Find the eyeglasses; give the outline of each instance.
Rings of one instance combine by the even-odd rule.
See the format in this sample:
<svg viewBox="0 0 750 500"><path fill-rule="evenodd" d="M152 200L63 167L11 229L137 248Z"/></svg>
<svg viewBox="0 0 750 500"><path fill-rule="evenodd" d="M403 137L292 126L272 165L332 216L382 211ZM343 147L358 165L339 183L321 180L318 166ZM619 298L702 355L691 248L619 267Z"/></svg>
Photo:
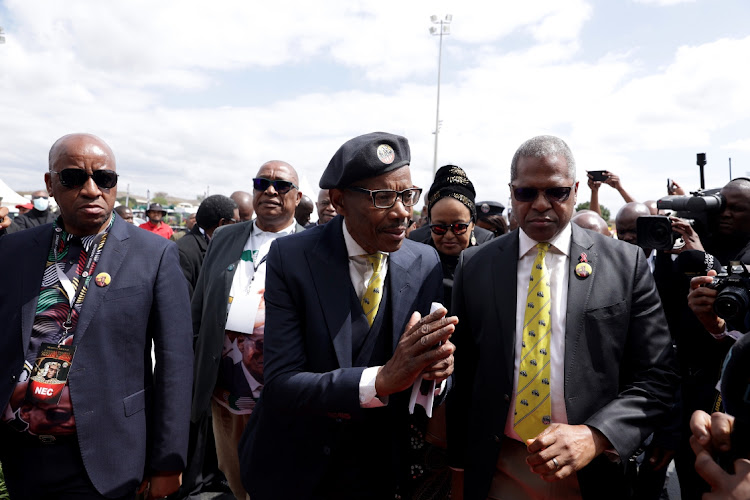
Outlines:
<svg viewBox="0 0 750 500"><path fill-rule="evenodd" d="M279 180L272 180L264 178L253 178L253 189L260 191L266 191L269 186L273 186L276 192L280 194L284 194L288 192L293 188L298 189L298 187L293 183L289 181Z"/></svg>
<svg viewBox="0 0 750 500"><path fill-rule="evenodd" d="M552 187L541 190L536 188L528 187L524 187L512 188L513 195L516 200L520 202L533 202L541 191L545 197L549 202L556 202L560 203L566 201L569 197L574 186L568 187Z"/></svg>
<svg viewBox="0 0 750 500"><path fill-rule="evenodd" d="M104 189L110 189L117 185L118 175L115 171L102 169L100 170L95 170L90 174L83 169L71 168L67 168L60 171L50 171L50 174L55 174L59 176L60 183L67 188L77 188L82 186L87 183L89 178L92 178L97 186Z"/></svg>
<svg viewBox="0 0 750 500"><path fill-rule="evenodd" d="M430 229L434 234L439 235L445 235L448 231L448 230L452 231L454 235L460 235L466 233L470 224L471 223L455 223L451 224L429 224Z"/></svg>
<svg viewBox="0 0 750 500"><path fill-rule="evenodd" d="M405 207L410 207L415 205L419 200L422 190L421 188L409 188L402 191L388 190L370 190L358 187L351 186L346 189L358 192L369 194L375 207L381 209L388 209L394 206L399 197Z"/></svg>

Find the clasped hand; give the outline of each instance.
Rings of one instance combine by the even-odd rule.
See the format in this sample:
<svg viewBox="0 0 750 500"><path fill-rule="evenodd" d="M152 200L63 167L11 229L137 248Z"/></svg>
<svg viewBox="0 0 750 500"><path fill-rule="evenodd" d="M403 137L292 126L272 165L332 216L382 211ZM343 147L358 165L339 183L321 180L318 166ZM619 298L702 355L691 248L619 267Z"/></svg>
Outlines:
<svg viewBox="0 0 750 500"><path fill-rule="evenodd" d="M454 316L448 317L446 308L440 308L422 319L420 312L414 312L411 317L392 357L378 372L375 385L378 397L384 397L411 387L421 374L428 380L435 380L438 384L453 374L453 354L456 348L449 340L459 319Z"/></svg>

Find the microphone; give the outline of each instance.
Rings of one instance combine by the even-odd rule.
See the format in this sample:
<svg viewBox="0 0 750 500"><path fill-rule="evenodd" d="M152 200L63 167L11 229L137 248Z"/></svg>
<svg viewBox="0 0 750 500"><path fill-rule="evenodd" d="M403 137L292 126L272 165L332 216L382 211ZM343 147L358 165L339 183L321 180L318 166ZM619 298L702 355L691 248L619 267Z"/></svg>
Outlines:
<svg viewBox="0 0 750 500"><path fill-rule="evenodd" d="M712 255L699 250L684 250L677 256L676 261L677 270L687 276L701 276L706 275L709 270L714 270L718 273L722 272L721 264Z"/></svg>

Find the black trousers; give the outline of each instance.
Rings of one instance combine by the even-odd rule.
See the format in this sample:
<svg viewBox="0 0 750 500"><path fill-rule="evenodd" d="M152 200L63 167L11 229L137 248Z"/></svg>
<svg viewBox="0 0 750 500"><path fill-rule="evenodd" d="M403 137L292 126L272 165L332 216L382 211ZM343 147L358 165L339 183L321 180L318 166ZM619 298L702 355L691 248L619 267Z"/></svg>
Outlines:
<svg viewBox="0 0 750 500"><path fill-rule="evenodd" d="M0 433L0 457L6 484L11 500L47 500L51 499L68 500L99 500L107 498L100 494L91 483L82 461L80 449L74 436L53 444L36 443L34 437L18 435L15 430L3 429ZM131 499L135 496L134 492L121 499Z"/></svg>

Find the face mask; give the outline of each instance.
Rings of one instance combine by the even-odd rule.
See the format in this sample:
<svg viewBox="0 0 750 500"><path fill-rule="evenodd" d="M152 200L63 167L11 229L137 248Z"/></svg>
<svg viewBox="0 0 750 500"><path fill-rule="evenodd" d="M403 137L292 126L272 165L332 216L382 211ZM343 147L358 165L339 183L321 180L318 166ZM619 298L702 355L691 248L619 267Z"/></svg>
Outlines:
<svg viewBox="0 0 750 500"><path fill-rule="evenodd" d="M39 211L46 211L49 206L49 200L44 198L34 198L33 201L34 208Z"/></svg>

